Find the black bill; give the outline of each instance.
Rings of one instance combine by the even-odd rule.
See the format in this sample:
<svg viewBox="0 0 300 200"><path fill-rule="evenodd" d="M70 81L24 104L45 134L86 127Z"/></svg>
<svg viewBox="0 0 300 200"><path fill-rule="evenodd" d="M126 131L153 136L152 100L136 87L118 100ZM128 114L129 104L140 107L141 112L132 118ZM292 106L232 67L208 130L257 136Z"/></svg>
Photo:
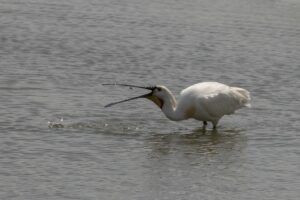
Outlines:
<svg viewBox="0 0 300 200"><path fill-rule="evenodd" d="M104 106L105 107L110 107L117 104L133 100L140 98L148 98L152 96L152 92L155 88L155 86L147 87L138 86L129 84L101 84L104 85L110 85L123 86L132 87L144 89L151 90L151 92L150 93L135 97L131 98L116 102L111 103Z"/></svg>

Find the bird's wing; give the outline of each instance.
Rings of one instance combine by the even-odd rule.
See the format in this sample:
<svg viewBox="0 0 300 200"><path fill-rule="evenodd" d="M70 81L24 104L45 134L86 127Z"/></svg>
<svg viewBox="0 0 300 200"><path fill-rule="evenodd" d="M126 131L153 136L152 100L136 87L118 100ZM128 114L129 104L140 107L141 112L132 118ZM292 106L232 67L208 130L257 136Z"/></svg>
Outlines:
<svg viewBox="0 0 300 200"><path fill-rule="evenodd" d="M202 82L190 86L184 89L180 92L180 96L193 95L204 94L202 95L210 94L208 95L212 94L217 93L221 91L225 91L229 89L229 86L216 82Z"/></svg>
<svg viewBox="0 0 300 200"><path fill-rule="evenodd" d="M197 99L199 108L208 114L212 117L220 117L224 115L226 115L233 114L237 109L241 107L236 99L229 93L211 93L213 94L205 95L199 95Z"/></svg>
<svg viewBox="0 0 300 200"><path fill-rule="evenodd" d="M184 101L195 102L200 112L204 112L212 117L220 117L224 115L232 114L238 109L242 107L250 105L249 103L250 99L250 95L248 91L241 88L231 87L220 83L214 82L203 82L191 86L181 91L181 98L179 99L184 105Z"/></svg>

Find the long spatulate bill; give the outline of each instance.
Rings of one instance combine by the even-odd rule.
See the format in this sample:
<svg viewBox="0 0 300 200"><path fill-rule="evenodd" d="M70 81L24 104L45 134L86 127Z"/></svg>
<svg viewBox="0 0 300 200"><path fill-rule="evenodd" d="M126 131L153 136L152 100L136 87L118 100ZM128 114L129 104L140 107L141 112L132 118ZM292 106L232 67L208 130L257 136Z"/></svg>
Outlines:
<svg viewBox="0 0 300 200"><path fill-rule="evenodd" d="M104 106L106 109L106 107L110 107L117 104L133 100L140 98L148 98L146 97L151 96L151 93L147 94L131 98L116 102L111 103Z"/></svg>
<svg viewBox="0 0 300 200"><path fill-rule="evenodd" d="M155 89L155 86L150 86L146 87L134 85L128 84L120 84L114 83L116 84L104 83L106 84L101 84L105 86L106 85L118 86L122 86L133 87L138 88L151 90Z"/></svg>
<svg viewBox="0 0 300 200"><path fill-rule="evenodd" d="M104 85L110 85L123 86L132 87L144 89L151 90L151 92L150 93L135 97L131 98L116 102L111 103L106 105L105 107L110 107L117 104L133 100L140 98L146 98L151 96L152 94L152 92L155 88L155 86L146 87L133 85L129 84L101 84Z"/></svg>

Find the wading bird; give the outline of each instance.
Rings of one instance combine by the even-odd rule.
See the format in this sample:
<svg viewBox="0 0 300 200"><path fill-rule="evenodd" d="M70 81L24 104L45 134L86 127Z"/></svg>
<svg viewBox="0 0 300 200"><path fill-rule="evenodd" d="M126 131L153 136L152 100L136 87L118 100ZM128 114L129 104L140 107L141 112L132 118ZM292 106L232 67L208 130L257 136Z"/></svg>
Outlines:
<svg viewBox="0 0 300 200"><path fill-rule="evenodd" d="M221 83L215 82L204 82L192 85L181 91L178 101L175 98L171 91L167 87L160 85L145 87L127 84L102 84L105 85L112 85L125 86L146 89L151 91L151 93L108 104L104 107L109 107L116 104L140 98L146 98L152 101L160 108L167 118L174 121L187 120L185 119L193 118L200 121L203 121L203 128L205 128L208 121L212 123L214 129L216 129L218 122L223 116L233 114L238 109L245 107L250 107L250 94L246 89L235 87L231 87Z"/></svg>

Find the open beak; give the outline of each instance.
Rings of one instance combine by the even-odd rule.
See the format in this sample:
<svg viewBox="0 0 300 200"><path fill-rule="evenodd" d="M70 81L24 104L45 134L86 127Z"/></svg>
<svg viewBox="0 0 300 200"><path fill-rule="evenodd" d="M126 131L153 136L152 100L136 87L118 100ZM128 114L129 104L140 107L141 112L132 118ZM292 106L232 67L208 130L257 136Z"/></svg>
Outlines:
<svg viewBox="0 0 300 200"><path fill-rule="evenodd" d="M135 97L131 98L116 102L111 103L106 105L105 107L110 107L117 104L133 100L141 98L147 98L153 101L152 99L155 98L152 94L154 89L155 89L155 86L151 87L145 87L132 85L126 84L102 84L105 85L112 85L125 86L139 88L150 90L152 91L150 93Z"/></svg>
<svg viewBox="0 0 300 200"><path fill-rule="evenodd" d="M120 101L111 103L106 105L106 106L103 107L110 107L117 104L133 100L140 98L148 98L149 96L149 99L152 95L152 92L144 95L143 95L135 97Z"/></svg>

